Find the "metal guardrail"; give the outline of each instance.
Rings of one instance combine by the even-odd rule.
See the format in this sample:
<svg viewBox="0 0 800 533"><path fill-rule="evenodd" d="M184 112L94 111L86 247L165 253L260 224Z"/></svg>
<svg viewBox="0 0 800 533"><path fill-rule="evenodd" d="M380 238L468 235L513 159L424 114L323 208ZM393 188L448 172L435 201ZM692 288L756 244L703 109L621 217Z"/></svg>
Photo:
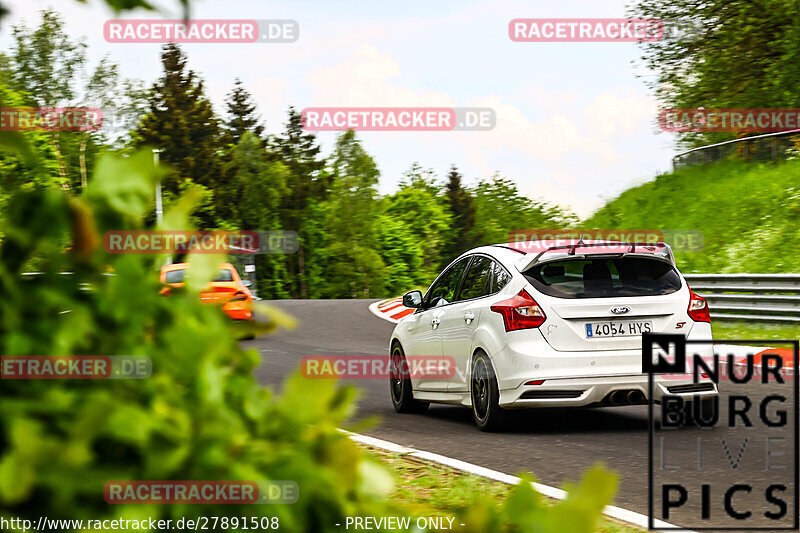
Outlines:
<svg viewBox="0 0 800 533"><path fill-rule="evenodd" d="M723 160L737 159L744 161L773 161L798 156L798 149L800 149L800 129L749 136L699 147L682 152L674 156L672 160L674 170L684 167L711 163Z"/></svg>
<svg viewBox="0 0 800 533"><path fill-rule="evenodd" d="M686 274L684 276L692 289L708 301L712 319L779 322L784 323L800 323L800 274Z"/></svg>

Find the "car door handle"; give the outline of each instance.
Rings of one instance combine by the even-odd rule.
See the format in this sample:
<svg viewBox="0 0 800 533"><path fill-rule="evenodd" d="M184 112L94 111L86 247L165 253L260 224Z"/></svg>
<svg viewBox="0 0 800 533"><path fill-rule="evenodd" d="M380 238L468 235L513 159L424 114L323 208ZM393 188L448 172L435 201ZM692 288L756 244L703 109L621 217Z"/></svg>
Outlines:
<svg viewBox="0 0 800 533"><path fill-rule="evenodd" d="M466 324L470 324L471 322L475 317L474 313L470 312L467 312L464 316L464 317Z"/></svg>
<svg viewBox="0 0 800 533"><path fill-rule="evenodd" d="M432 328L435 329L437 328L440 323L440 319L438 318L433 318L431 321Z"/></svg>

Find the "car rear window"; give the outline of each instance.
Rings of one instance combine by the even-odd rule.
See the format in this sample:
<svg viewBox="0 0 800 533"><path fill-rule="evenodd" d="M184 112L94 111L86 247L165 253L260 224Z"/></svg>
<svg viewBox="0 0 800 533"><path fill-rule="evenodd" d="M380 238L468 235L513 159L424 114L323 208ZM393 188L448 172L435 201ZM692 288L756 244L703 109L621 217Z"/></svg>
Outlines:
<svg viewBox="0 0 800 533"><path fill-rule="evenodd" d="M524 273L529 282L539 291L547 295L562 298L592 298L663 295L675 292L681 288L680 277L672 265L661 260L637 257L573 259L550 262L536 265Z"/></svg>
<svg viewBox="0 0 800 533"><path fill-rule="evenodd" d="M182 269L178 270L173 270L165 272L165 283L182 283L184 280L186 269Z"/></svg>
<svg viewBox="0 0 800 533"><path fill-rule="evenodd" d="M165 275L165 283L180 283L184 282L187 269L181 269L179 270L175 270L167 271ZM225 269L220 269L215 278L211 281L218 282L230 282L234 281L232 271Z"/></svg>
<svg viewBox="0 0 800 533"><path fill-rule="evenodd" d="M212 280L215 282L233 282L233 275L231 271L227 269L220 269L218 275Z"/></svg>

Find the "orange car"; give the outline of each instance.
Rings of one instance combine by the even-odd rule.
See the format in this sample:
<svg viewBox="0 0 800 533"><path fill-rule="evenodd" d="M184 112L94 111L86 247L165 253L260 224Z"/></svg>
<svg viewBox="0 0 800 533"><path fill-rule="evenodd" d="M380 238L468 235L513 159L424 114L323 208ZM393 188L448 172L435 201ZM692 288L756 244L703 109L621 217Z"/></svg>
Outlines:
<svg viewBox="0 0 800 533"><path fill-rule="evenodd" d="M252 295L248 288L250 281L241 279L235 267L229 263L224 263L219 266L219 271L207 288L200 292L200 298L203 303L219 305L229 318L236 320L253 320L252 304L253 300ZM184 286L186 274L189 268L188 263L176 263L161 267L160 280L165 286L160 292L164 295L170 294L172 288L180 288Z"/></svg>

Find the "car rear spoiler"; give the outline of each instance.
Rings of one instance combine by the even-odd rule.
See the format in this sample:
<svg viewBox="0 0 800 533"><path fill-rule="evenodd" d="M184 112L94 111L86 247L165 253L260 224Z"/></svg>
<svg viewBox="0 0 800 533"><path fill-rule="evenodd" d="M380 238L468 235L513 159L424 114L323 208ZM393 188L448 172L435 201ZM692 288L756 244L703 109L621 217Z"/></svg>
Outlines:
<svg viewBox="0 0 800 533"><path fill-rule="evenodd" d="M637 255L656 258L669 262L672 266L676 266L674 255L671 248L667 243L659 241L655 243L651 242L610 242L588 243L579 242L565 245L552 246L540 251L528 253L515 264L519 272L524 272L538 263L558 259L612 255L617 256ZM607 247L622 248L627 247L627 251L617 252L606 252L602 251L595 253L576 253L576 248L591 248L593 247ZM560 250L565 250L564 254L552 253ZM544 254L551 254L551 257L543 258Z"/></svg>

